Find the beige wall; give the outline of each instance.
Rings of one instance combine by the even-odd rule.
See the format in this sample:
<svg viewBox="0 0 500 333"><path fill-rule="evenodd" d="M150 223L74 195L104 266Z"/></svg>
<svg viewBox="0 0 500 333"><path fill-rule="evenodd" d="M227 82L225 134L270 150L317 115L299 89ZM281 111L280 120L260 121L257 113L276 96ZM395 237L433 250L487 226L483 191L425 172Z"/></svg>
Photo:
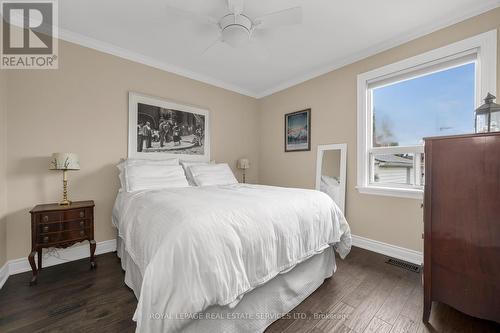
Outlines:
<svg viewBox="0 0 500 333"><path fill-rule="evenodd" d="M117 171L114 165L127 154L127 91L134 91L211 109L212 159L230 163L233 168L237 158L247 156L253 162L248 174L249 181L277 185L313 188L315 179L316 145L321 144L348 143L348 165L347 216L354 234L417 250L421 249L422 216L419 201L360 194L355 190L356 180L356 76L361 73L500 26L500 8L327 74L258 101L254 99L149 67L65 42L60 42L60 70L9 71L5 90L1 88L5 81L6 71L0 71L0 115L4 117L5 109L2 105L7 94L7 123L0 117L0 162L7 162L5 178L4 165L0 164L0 266L4 260L25 257L30 250L30 229L29 210L34 204L59 201L61 193L61 174L48 170L48 158L53 151L73 151L80 155L82 170L70 174L70 195L73 200L94 199L96 203L96 241L112 239L116 236L110 220L112 206L118 187ZM312 107L312 152L283 153L283 114L303 109ZM1 221L5 207L5 179L7 179L8 195L7 217ZM8 149L5 154L6 141L5 126L7 130Z"/></svg>
<svg viewBox="0 0 500 333"><path fill-rule="evenodd" d="M313 188L315 180L316 146L319 144L348 143L346 214L354 234L387 243L421 251L422 213L419 200L404 199L361 194L356 191L356 138L357 124L356 79L358 74L410 57L495 28L500 28L500 8L468 20L347 66L260 100L261 118L260 173L260 181L265 184L299 187ZM312 107L312 148L310 152L284 153L283 148L283 117L285 113L299 110ZM496 78L500 79L500 72Z"/></svg>
<svg viewBox="0 0 500 333"><path fill-rule="evenodd" d="M30 249L30 224L29 211L32 206L39 203L55 202L60 201L62 176L58 171L48 171L48 159L52 152L65 151L79 153L82 170L69 174L70 200L92 199L96 201L96 216L95 233L97 242L115 238L115 231L111 224L111 210L118 188L116 163L127 154L128 91L135 91L209 109L211 113L211 157L217 161L230 163L233 168L237 159L245 155L251 160L254 167L258 165L258 107L255 99L92 50L61 41L59 54L60 70L45 70L13 71L9 73L8 88L8 161L7 170L9 195L7 223L7 258L12 259L27 256ZM257 182L257 167L248 171L248 181Z"/></svg>
<svg viewBox="0 0 500 333"><path fill-rule="evenodd" d="M6 108L6 101L7 97L6 88L6 80L7 72L0 70L0 267L6 262L6 253L7 249L6 244L6 219L7 201L6 178L6 169L7 147L6 140L7 136L6 115L7 117Z"/></svg>

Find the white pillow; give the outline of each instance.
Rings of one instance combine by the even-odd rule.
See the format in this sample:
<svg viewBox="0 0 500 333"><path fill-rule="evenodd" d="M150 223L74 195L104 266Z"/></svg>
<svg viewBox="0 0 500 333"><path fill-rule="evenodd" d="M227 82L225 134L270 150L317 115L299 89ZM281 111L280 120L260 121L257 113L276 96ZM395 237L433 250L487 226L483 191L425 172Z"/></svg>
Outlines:
<svg viewBox="0 0 500 333"><path fill-rule="evenodd" d="M179 165L175 166L147 164L132 164L126 166L126 174L127 192L132 192L140 190L157 189L167 188L188 187L189 185L185 176L183 168Z"/></svg>
<svg viewBox="0 0 500 333"><path fill-rule="evenodd" d="M121 185L121 189L127 190L127 184L126 167L129 165L140 165L138 164L151 165L165 166L172 165L179 165L179 158L168 158L170 159L157 160L135 159L127 159L120 162L117 166L120 172L119 177Z"/></svg>
<svg viewBox="0 0 500 333"><path fill-rule="evenodd" d="M198 186L223 185L234 184L238 183L228 164L224 163L220 164L210 164L194 165L189 168L194 181Z"/></svg>
<svg viewBox="0 0 500 333"><path fill-rule="evenodd" d="M208 165L209 163L209 162L193 161L180 161L180 163L184 169L186 177L190 186L196 186L196 184L191 173L190 168L191 166L198 165ZM210 163L212 164L214 164L214 162L212 160Z"/></svg>

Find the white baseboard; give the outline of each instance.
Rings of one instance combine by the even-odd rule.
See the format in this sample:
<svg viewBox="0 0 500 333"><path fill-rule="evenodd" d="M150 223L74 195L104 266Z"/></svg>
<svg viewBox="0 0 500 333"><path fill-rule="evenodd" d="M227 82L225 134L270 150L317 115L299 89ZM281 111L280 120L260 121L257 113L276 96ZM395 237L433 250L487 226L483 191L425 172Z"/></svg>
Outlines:
<svg viewBox="0 0 500 333"><path fill-rule="evenodd" d="M0 269L0 290L4 284L7 280L9 276L9 266L7 261Z"/></svg>
<svg viewBox="0 0 500 333"><path fill-rule="evenodd" d="M409 262L420 265L423 263L423 256L422 252L417 251L393 245L374 240L359 236L352 235L352 245L358 247L375 252L391 257Z"/></svg>
<svg viewBox="0 0 500 333"><path fill-rule="evenodd" d="M385 243L359 236L352 235L352 245L358 247L368 250L416 264L422 264L423 260L423 256L421 252L416 251ZM64 249L57 249L57 257L53 255L44 256L43 267L48 267L89 257L89 247L86 243L85 245L78 245ZM2 287L10 275L26 272L31 270L29 263L27 258L20 258L7 261L0 269L0 289ZM97 242L95 255L116 251L116 240L106 240L108 241Z"/></svg>
<svg viewBox="0 0 500 333"><path fill-rule="evenodd" d="M89 247L88 243L83 245L79 244L65 249L57 249L57 252L46 254L43 255L43 267L48 267L89 257ZM9 276L29 271L31 271L31 267L27 258L14 259L5 263L3 267L0 270L0 287L1 289ZM116 240L109 240L105 241L99 242L96 245L95 255L116 251ZM37 254L35 257L35 262L37 262Z"/></svg>

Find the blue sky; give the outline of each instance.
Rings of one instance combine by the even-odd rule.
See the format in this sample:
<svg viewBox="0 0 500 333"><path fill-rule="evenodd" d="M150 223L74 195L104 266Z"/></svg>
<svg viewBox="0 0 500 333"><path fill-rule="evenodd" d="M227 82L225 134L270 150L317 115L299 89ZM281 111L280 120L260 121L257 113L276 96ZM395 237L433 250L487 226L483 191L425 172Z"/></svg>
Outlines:
<svg viewBox="0 0 500 333"><path fill-rule="evenodd" d="M381 133L381 128L385 125L393 134L392 140L402 146L420 144L423 137L469 133L474 132L475 86L475 64L471 63L444 71L435 73L415 79L394 84L389 86L373 89L373 99L376 124L376 135Z"/></svg>

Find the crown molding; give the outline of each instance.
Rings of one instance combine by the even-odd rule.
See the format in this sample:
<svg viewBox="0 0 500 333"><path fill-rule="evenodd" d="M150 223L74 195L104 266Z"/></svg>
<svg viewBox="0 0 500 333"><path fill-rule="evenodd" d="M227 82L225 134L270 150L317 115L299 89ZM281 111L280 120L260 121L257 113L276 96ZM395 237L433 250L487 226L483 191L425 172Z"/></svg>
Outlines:
<svg viewBox="0 0 500 333"><path fill-rule="evenodd" d="M159 61L139 53L105 42L76 33L66 29L59 28L59 39L132 61L204 83L234 92L254 98L260 99L323 75L335 70L375 55L429 34L494 9L500 6L500 0L492 0L485 4L481 5L475 5L471 10L464 14L458 13L451 15L448 19L440 21L434 24L424 26L419 29L413 29L410 33L401 35L368 48L340 60L315 69L282 82L271 88L258 92L252 91L233 84L228 83L206 75L194 72L178 66L173 65L163 61Z"/></svg>
<svg viewBox="0 0 500 333"><path fill-rule="evenodd" d="M187 78L244 95L255 98L258 94L254 92L226 82L170 64L166 62L156 60L148 56L105 42L85 36L63 28L59 28L59 39L75 44L119 57L128 60L161 70Z"/></svg>
<svg viewBox="0 0 500 333"><path fill-rule="evenodd" d="M287 89L338 69L391 49L432 33L448 27L484 13L494 9L500 6L500 0L494 0L482 5L475 6L471 10L465 14L459 14L452 16L446 20L414 30L410 33L401 35L395 38L383 42L335 62L311 71L280 83L274 87L266 90L258 94L256 98L260 99L269 96L273 94Z"/></svg>

